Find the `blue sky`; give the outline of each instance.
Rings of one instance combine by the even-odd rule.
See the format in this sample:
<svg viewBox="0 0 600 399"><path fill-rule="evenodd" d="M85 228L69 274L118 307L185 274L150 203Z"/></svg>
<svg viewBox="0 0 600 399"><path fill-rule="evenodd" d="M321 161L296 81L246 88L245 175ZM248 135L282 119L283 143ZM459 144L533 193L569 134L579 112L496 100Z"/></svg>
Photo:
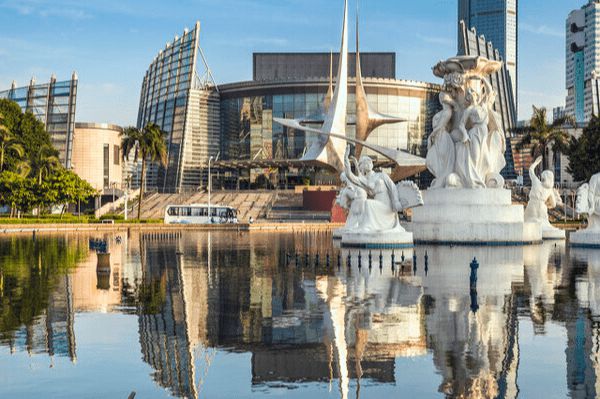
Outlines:
<svg viewBox="0 0 600 399"><path fill-rule="evenodd" d="M47 81L53 72L59 80L68 79L74 69L78 72L80 83L77 111L77 121L107 122L125 125L135 124L141 82L146 69L158 51L186 27L192 27L196 20L201 21L201 43L216 80L221 83L251 79L252 53L256 51L326 51L338 49L342 0L20 0L0 0L0 89L8 88L14 78L19 85L27 84L32 75L40 82ZM397 53L397 78L436 82L430 71L433 64L456 53L456 0L361 0L362 51L393 51ZM569 11L584 4L584 0L521 0L519 7L519 69L520 119L529 118L532 104L550 107L564 104L564 81L564 23ZM350 0L350 9L354 10L354 1Z"/></svg>

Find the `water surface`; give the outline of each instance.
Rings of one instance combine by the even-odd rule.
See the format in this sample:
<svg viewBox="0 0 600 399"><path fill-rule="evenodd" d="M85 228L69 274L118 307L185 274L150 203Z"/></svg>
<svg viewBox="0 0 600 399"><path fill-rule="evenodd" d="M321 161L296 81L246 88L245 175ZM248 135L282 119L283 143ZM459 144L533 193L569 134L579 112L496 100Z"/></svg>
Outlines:
<svg viewBox="0 0 600 399"><path fill-rule="evenodd" d="M0 398L125 398L134 390L138 398L324 397L341 398L420 397L532 398L596 397L599 384L600 251L566 249L562 242L522 248L421 247L404 251L360 252L337 249L325 233L125 233L87 235L69 234L0 236Z"/></svg>

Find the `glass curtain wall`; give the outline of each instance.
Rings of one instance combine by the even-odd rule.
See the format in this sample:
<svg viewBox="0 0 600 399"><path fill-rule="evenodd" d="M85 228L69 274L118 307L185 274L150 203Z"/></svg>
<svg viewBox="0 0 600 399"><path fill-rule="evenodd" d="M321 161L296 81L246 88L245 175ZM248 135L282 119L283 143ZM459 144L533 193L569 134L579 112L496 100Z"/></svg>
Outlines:
<svg viewBox="0 0 600 399"><path fill-rule="evenodd" d="M78 76L74 73L71 80L57 82L55 77L52 77L49 83L41 84L35 84L35 78L31 80L30 85L25 87L18 87L14 84L10 90L0 92L0 98L5 98L15 101L24 112L32 112L45 126L50 135L52 144L59 153L59 159L65 168L71 168L73 135L75 124L75 117Z"/></svg>

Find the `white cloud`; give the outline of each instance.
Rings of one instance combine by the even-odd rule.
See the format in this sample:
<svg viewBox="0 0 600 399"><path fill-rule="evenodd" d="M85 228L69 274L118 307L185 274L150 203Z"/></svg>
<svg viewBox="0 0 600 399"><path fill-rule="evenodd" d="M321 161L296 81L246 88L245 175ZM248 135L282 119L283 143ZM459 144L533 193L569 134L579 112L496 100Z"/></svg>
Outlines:
<svg viewBox="0 0 600 399"><path fill-rule="evenodd" d="M550 36L555 37L564 37L564 32L554 28L549 27L545 25L541 25L535 26L530 24L524 23L520 23L520 29L526 32L532 33L534 34Z"/></svg>
<svg viewBox="0 0 600 399"><path fill-rule="evenodd" d="M441 45L449 47L454 47L455 45L455 41L446 37L442 37L428 36L417 33L417 37L421 40L427 43Z"/></svg>

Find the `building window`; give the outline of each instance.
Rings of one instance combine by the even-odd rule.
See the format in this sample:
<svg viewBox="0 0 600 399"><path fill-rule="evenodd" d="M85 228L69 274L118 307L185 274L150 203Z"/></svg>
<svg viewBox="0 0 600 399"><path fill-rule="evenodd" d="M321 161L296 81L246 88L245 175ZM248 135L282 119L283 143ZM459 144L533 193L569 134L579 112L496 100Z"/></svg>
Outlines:
<svg viewBox="0 0 600 399"><path fill-rule="evenodd" d="M109 151L109 144L104 144L103 153L103 172L104 188L109 188L110 182L110 177L109 172L110 168Z"/></svg>
<svg viewBox="0 0 600 399"><path fill-rule="evenodd" d="M114 165L120 165L120 148L118 145L114 145L113 148L113 159Z"/></svg>

